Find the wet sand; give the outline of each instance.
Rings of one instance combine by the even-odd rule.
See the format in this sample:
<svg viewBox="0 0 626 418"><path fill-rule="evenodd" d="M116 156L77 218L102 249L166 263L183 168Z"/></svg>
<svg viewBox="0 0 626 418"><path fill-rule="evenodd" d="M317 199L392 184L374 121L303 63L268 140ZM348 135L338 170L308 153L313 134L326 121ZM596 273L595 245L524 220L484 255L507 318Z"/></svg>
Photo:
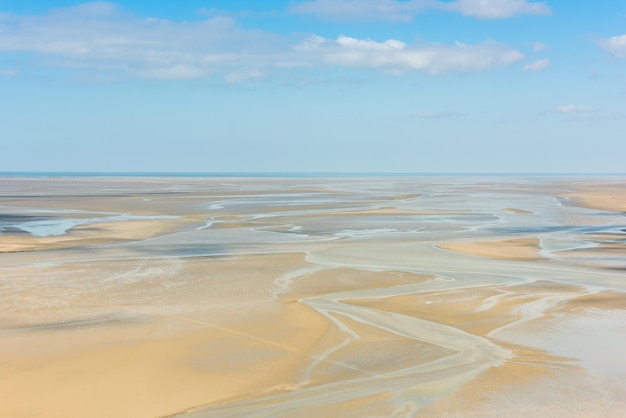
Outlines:
<svg viewBox="0 0 626 418"><path fill-rule="evenodd" d="M0 416L36 417L391 416L403 417L512 416L620 417L626 409L626 251L626 179L578 178L418 178L325 179L238 178L48 178L0 179L0 412Z"/></svg>

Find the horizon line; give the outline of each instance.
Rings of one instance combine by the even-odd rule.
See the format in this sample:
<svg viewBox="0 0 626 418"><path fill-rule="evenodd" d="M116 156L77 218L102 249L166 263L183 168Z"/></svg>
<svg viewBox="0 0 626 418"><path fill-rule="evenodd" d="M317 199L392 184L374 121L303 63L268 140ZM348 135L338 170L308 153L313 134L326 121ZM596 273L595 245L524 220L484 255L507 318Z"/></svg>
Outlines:
<svg viewBox="0 0 626 418"><path fill-rule="evenodd" d="M626 176L626 172L447 172L443 171L429 172L390 171L268 171L186 171L0 171L0 178L15 177L137 177L154 177L158 176L169 177L288 177L311 177L334 176L340 177L373 176L377 177L426 176L577 176Z"/></svg>

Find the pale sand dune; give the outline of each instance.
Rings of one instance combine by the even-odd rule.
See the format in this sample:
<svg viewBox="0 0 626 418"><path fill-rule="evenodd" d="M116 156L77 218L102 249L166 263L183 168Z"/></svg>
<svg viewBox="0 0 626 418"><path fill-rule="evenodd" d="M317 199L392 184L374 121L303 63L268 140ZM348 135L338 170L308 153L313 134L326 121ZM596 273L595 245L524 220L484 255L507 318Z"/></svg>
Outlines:
<svg viewBox="0 0 626 418"><path fill-rule="evenodd" d="M325 334L328 324L309 308L300 304L279 305L271 303L255 286L272 283L273 276L264 276L258 270L281 271L274 264L288 264L287 258L270 257L249 264L230 261L216 261L221 280L232 280L227 289L200 281L207 270L198 265L174 273L186 276L186 283L177 288L159 289L161 283L127 283L120 282L105 290L90 291L88 283L70 289L76 296L55 309L40 307L41 318L25 327L23 323L5 329L0 354L12 361L3 366L3 374L12 376L10 380L0 380L1 392L13 395L1 407L7 416L151 416L168 414L208 403L237 400L290 389L310 362L310 347ZM100 310L108 312L101 323L84 324L73 318ZM29 313L22 311L14 319L15 323ZM39 295L43 299L52 299L54 295ZM256 283L246 276L256 274ZM61 322L69 316L75 322ZM36 402L32 402L33 393L38 393ZM32 295L41 294L33 288ZM150 276L158 275L156 269Z"/></svg>
<svg viewBox="0 0 626 418"><path fill-rule="evenodd" d="M626 408L626 367L619 354L626 341L626 262L623 251L626 223L620 213L626 200L624 182L581 180L575 187L570 179L499 179L496 187L486 179L417 178L413 179L64 179L3 179L0 190L0 288L0 416L34 417L282 416L387 416L410 417L556 416L619 417ZM133 215L129 219L76 225L64 235L37 237L11 227L12 219L53 220L91 219L119 214Z"/></svg>
<svg viewBox="0 0 626 418"><path fill-rule="evenodd" d="M70 330L36 330L37 335L21 336L16 332L3 338L2 357L12 359L3 368L3 375L12 377L1 382L0 389L7 396L2 403L3 416L159 416L214 402L233 401L293 389L296 383L294 371L305 368L309 361L309 346L324 333L325 322L305 307L292 305L279 312L256 312L258 320L272 324L232 324L220 325L203 320L174 315L152 318L145 324L123 326L112 324L92 331ZM23 346L45 345L26 353ZM179 329L174 335L167 333L168 328Z"/></svg>
<svg viewBox="0 0 626 418"><path fill-rule="evenodd" d="M533 212L527 210L515 208L504 208L503 210L513 213L520 214L528 214Z"/></svg>
<svg viewBox="0 0 626 418"><path fill-rule="evenodd" d="M540 258L539 249L539 240L535 238L524 238L520 239L499 241L473 242L456 242L437 245L439 248L482 257L505 259L536 260Z"/></svg>
<svg viewBox="0 0 626 418"><path fill-rule="evenodd" d="M0 234L0 252L40 251L45 250L71 248L79 246L92 246L140 240L162 235L177 230L192 222L182 222L178 220L141 220L135 221L102 222L88 225L80 225L73 228L71 235L36 237L24 232L14 235Z"/></svg>
<svg viewBox="0 0 626 418"><path fill-rule="evenodd" d="M574 191L562 194L572 199L576 203L583 205L587 207L602 210L626 213L626 184L622 181L608 181L606 182L591 182L576 186Z"/></svg>

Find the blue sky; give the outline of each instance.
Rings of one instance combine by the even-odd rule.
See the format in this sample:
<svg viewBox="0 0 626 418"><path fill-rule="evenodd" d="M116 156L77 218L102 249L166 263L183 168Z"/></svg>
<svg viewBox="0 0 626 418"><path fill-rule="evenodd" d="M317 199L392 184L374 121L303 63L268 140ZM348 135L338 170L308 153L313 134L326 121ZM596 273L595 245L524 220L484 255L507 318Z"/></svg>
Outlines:
<svg viewBox="0 0 626 418"><path fill-rule="evenodd" d="M0 171L174 171L493 172L624 172L626 151L626 0L598 0L593 2L508 0L358 0L222 1L182 0L174 2L122 1L117 2L29 1L0 1Z"/></svg>

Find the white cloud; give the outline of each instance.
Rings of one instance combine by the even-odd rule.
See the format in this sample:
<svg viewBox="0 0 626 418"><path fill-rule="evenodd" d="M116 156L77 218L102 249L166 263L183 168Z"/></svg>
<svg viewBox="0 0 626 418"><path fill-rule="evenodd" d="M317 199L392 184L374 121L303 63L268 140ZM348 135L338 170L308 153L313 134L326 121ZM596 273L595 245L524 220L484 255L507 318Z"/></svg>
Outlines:
<svg viewBox="0 0 626 418"><path fill-rule="evenodd" d="M361 40L340 35L335 41L316 36L309 39L298 46L298 50L318 57L328 65L336 65L344 67L378 69L394 74L401 74L413 71L419 71L431 74L437 74L455 72L471 72L509 65L523 58L521 53L507 46L492 41L476 45L469 45L458 43L453 45L425 44L410 46L396 40L388 40L384 42L377 42L370 40Z"/></svg>
<svg viewBox="0 0 626 418"><path fill-rule="evenodd" d="M626 34L619 36L614 36L608 39L601 42L599 45L610 53L618 57L622 58L626 57Z"/></svg>
<svg viewBox="0 0 626 418"><path fill-rule="evenodd" d="M540 71L546 68L550 65L550 63L549 59L540 59L528 64L527 64L523 67L523 71L526 72L535 72Z"/></svg>
<svg viewBox="0 0 626 418"><path fill-rule="evenodd" d="M454 12L481 19L496 19L507 18L522 14L541 15L551 14L551 8L544 2L531 2L527 0L459 0L453 1L427 0L411 0L407 1L387 0L312 0L291 4L291 13L312 15L321 18L333 20L376 20L409 21L413 19L414 15L426 10L437 10Z"/></svg>
<svg viewBox="0 0 626 418"><path fill-rule="evenodd" d="M336 41L337 44L343 47L358 50L386 51L401 50L406 49L406 44L397 40L388 40L384 42L378 42L371 40L361 40L344 36L340 36Z"/></svg>
<svg viewBox="0 0 626 418"><path fill-rule="evenodd" d="M550 49L549 48L546 44L545 44L541 42L535 42L533 45L533 52L542 52Z"/></svg>
<svg viewBox="0 0 626 418"><path fill-rule="evenodd" d="M593 108L588 106L584 106L572 104L567 104L569 105L561 105L557 107L557 111L561 113L578 113L589 112L593 110Z"/></svg>
<svg viewBox="0 0 626 418"><path fill-rule="evenodd" d="M190 79L210 76L222 78L230 82L239 82L265 77L276 71L294 71L298 68L333 67L366 68L396 74L418 71L429 74L480 71L511 64L523 58L522 54L511 47L491 41L473 45L457 43L452 45L428 44L409 45L394 39L379 41L341 36L334 40L313 36L298 39L273 33L242 28L231 18L219 17L190 22L177 22L161 19L139 17L126 12L114 3L96 2L68 8L54 10L42 15L19 16L6 14L1 16L0 52L24 52L33 54L36 65L63 67L80 72L82 79L90 79L89 70L98 75L94 79L115 79L125 76L162 79Z"/></svg>

